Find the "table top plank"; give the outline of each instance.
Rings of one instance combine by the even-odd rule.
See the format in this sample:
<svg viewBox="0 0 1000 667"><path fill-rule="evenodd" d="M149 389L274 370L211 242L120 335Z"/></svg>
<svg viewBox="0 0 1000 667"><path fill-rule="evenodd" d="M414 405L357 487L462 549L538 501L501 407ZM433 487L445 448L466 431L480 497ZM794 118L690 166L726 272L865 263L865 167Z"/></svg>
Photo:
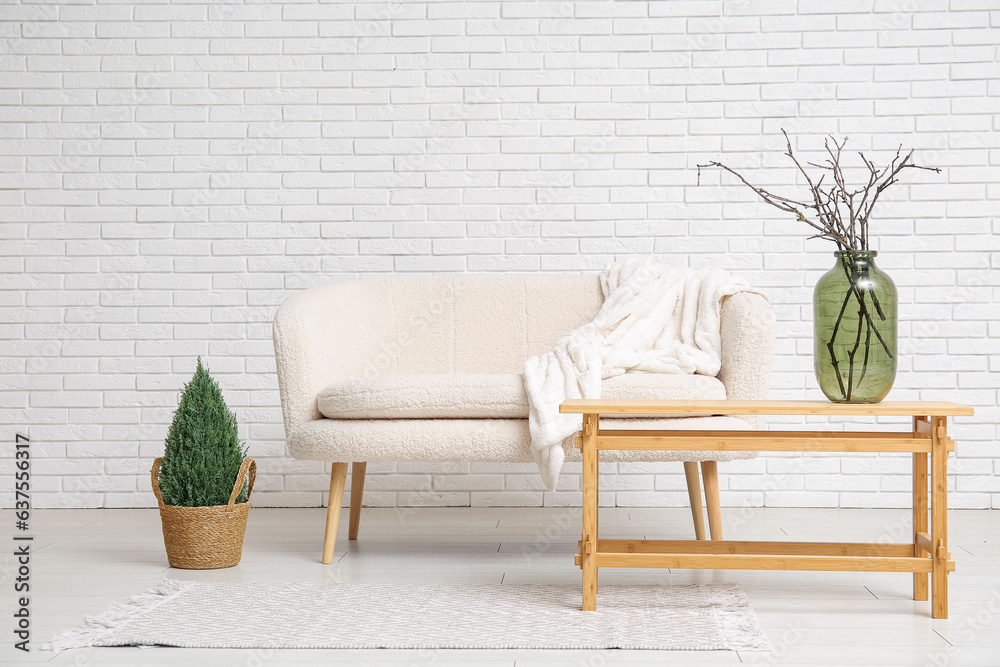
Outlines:
<svg viewBox="0 0 1000 667"><path fill-rule="evenodd" d="M569 399L560 404L560 412L574 414L611 414L684 415L696 416L749 414L762 415L828 415L851 416L974 416L974 408L948 401L885 401L874 404L848 403L835 403L827 401L779 401L715 400L711 401L679 400L589 399Z"/></svg>

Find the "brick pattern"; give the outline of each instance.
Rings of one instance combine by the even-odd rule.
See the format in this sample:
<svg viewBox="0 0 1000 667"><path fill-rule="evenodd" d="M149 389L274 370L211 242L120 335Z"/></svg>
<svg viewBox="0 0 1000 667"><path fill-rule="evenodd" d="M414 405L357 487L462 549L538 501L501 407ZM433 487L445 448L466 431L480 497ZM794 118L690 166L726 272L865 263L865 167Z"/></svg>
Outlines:
<svg viewBox="0 0 1000 667"><path fill-rule="evenodd" d="M802 187L781 155L780 127L789 129L803 154L819 159L824 134L850 135L851 145L885 160L901 141L943 174L912 173L888 195L875 224L881 263L900 285L902 360L894 398L949 398L978 406L978 416L955 425L954 507L1000 507L1000 460L996 458L1000 353L1000 222L995 218L1000 195L1000 9L995 0L764 0L756 2L521 2L517 1L137 4L0 3L0 224L2 416L8 441L17 429L33 439L36 507L151 506L147 469L161 447L179 392L200 353L221 383L259 466L258 503L311 506L325 502L325 466L285 455L269 325L286 295L315 284L377 274L423 272L591 271L620 256L653 252L681 265L726 267L770 291L779 319L773 397L820 397L811 370L811 285L832 264L831 249L718 173L696 174L695 164L720 157L776 188ZM724 466L723 495L729 505L906 507L909 484L905 456L771 456ZM567 473L557 493L543 493L533 465L427 464L372 465L366 501L374 505L553 505L578 503L578 477ZM680 466L625 464L606 468L602 503L624 506L684 505ZM11 506L12 478L0 478L0 501Z"/></svg>

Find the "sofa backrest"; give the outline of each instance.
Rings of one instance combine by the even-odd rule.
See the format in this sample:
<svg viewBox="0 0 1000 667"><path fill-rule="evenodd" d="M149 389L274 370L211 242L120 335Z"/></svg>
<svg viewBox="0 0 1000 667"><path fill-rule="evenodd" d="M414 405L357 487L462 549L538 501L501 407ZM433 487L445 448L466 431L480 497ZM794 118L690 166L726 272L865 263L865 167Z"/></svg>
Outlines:
<svg viewBox="0 0 1000 667"><path fill-rule="evenodd" d="M457 373L520 373L526 358L550 350L561 337L592 319L604 302L598 275L547 274L481 275L456 274L421 277L394 277L342 282L306 290L313 293L311 311L328 347L326 372L330 382L336 378L380 374Z"/></svg>

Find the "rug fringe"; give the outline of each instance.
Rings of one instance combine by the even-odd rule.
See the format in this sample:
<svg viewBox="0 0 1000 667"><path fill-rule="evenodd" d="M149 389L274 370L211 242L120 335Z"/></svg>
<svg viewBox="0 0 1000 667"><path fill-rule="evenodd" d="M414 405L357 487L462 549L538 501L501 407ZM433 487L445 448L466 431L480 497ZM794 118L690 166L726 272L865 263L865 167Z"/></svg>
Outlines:
<svg viewBox="0 0 1000 667"><path fill-rule="evenodd" d="M57 633L48 644L42 645L41 650L53 651L94 646L105 637L130 621L137 616L147 612L177 596L196 584L192 581L186 581L166 579L157 586L141 594L131 596L127 602L122 603L116 602L106 611L101 614L87 617L83 626Z"/></svg>
<svg viewBox="0 0 1000 667"><path fill-rule="evenodd" d="M711 595L718 605L715 609L718 622L730 650L735 650L734 643L741 650L772 650L771 644L760 628L745 592L738 584L733 583L710 586Z"/></svg>

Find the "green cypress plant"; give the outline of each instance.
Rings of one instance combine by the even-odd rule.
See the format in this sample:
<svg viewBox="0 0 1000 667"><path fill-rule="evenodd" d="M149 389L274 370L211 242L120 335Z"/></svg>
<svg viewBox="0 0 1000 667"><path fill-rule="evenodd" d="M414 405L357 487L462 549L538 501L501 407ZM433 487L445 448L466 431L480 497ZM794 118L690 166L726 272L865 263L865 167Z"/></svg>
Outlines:
<svg viewBox="0 0 1000 667"><path fill-rule="evenodd" d="M241 465L247 453L239 441L235 415L228 409L219 386L202 364L199 356L193 379L185 385L165 442L165 449L159 479L164 504L190 507L228 504ZM246 484L236 502L246 502Z"/></svg>

